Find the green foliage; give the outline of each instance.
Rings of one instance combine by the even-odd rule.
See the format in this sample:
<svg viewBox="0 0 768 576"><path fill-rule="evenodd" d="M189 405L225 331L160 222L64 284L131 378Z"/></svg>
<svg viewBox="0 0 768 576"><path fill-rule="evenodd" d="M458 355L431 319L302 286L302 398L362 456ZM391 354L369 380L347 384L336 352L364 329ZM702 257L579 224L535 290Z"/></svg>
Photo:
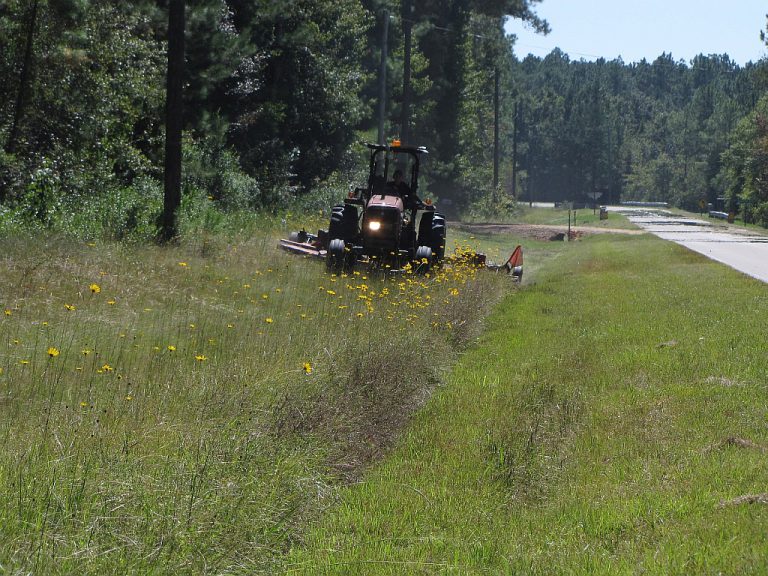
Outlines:
<svg viewBox="0 0 768 576"><path fill-rule="evenodd" d="M467 212L467 216L469 220L484 222L502 222L510 220L517 216L522 212L517 201L501 189L498 189L495 194L486 192L471 203Z"/></svg>
<svg viewBox="0 0 768 576"><path fill-rule="evenodd" d="M689 64L672 60L672 55L664 54L651 63L644 61L628 66L620 61L573 61L556 49L543 60L530 56L515 66L519 76L523 110L520 150L524 179L523 194L526 199L585 202L591 192L601 193L600 201L607 203L625 199L665 201L687 209L695 209L700 199L705 198L712 202L725 193L725 179L721 173L721 155L728 147L731 131L739 118L746 114L760 91L757 79L762 65L737 66L726 56L697 56Z"/></svg>
<svg viewBox="0 0 768 576"><path fill-rule="evenodd" d="M39 21L33 44L33 76L25 108L20 117L19 136L14 161L2 161L5 198L14 201L33 193L38 200L35 209L45 221L39 198L48 194L82 197L129 185L135 177L157 173L152 161L157 155L159 109L162 102L162 85L159 64L162 52L144 29L145 21L138 11L103 3L86 6L87 2L66 3L40 2ZM17 101L10 99L3 112L10 117ZM40 191L41 186L56 186L55 190Z"/></svg>
<svg viewBox="0 0 768 576"><path fill-rule="evenodd" d="M185 196L214 201L221 210L232 211L250 208L259 208L269 204L269 199L262 198L257 181L242 171L234 151L228 148L214 133L199 140L186 138L183 148L183 184Z"/></svg>
<svg viewBox="0 0 768 576"><path fill-rule="evenodd" d="M737 211L740 204L748 220L768 226L768 97L764 96L757 104L753 112L741 120L731 134L732 140L730 147L723 153L723 161L729 187L729 210Z"/></svg>
<svg viewBox="0 0 768 576"><path fill-rule="evenodd" d="M188 215L210 210L234 213L249 209L279 211L299 198L298 206L320 210L330 197L344 194L346 176L360 169L353 147L375 126L382 9L390 11L386 136L399 134L403 97L404 24L412 24L411 143L427 146L431 153L424 171L423 193L441 198L444 208L455 214L482 214L511 191L513 177L521 199L583 202L594 193L605 203L627 199L664 200L681 207L694 209L704 196L711 203L728 192L732 208L746 209L747 218L762 219L759 169L745 168L748 157L759 163L760 134L736 123L750 113L768 81L763 64L738 67L726 56L699 56L687 64L664 54L652 62L572 61L557 49L545 58L514 60L502 17L522 18L544 33L549 26L535 14L536 0L463 0L414 2L412 13L404 14L405 4L394 0L293 1L193 0L187 3L184 182ZM48 228L102 229L65 212L103 204L105 198L127 198L114 208L130 230L136 189L155 188L162 178L167 19L165 3L80 0L7 0L0 12L0 72L6 80L0 88L0 202L25 222ZM497 71L500 85L500 191L493 190L494 81ZM515 136L517 156L514 173L510 160ZM138 221L152 221L143 211Z"/></svg>
<svg viewBox="0 0 768 576"><path fill-rule="evenodd" d="M248 51L234 75L232 110L233 129L232 140L240 154L242 164L250 174L272 190L266 194L278 197L290 180L303 193L318 179L323 179L336 169L353 139L355 125L363 116L358 95L363 77L359 68L364 48L362 41L369 22L359 3L351 0L329 3L304 0L297 2L232 2L235 26L247 31Z"/></svg>

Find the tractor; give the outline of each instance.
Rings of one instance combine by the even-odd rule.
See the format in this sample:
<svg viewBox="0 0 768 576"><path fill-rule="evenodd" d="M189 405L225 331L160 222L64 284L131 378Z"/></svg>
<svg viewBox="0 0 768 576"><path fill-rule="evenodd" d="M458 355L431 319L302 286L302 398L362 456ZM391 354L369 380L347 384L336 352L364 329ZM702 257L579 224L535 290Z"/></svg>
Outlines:
<svg viewBox="0 0 768 576"><path fill-rule="evenodd" d="M352 268L357 261L364 261L392 269L400 269L409 262L422 274L443 261L445 250L446 228L445 219L430 202L424 202L418 197L420 158L427 153L426 148L405 146L396 140L389 144L366 144L370 151L368 180L365 186L354 189L342 203L333 207L327 234L326 264L329 270L336 271Z"/></svg>
<svg viewBox="0 0 768 576"><path fill-rule="evenodd" d="M316 236L305 231L293 232L287 240L281 240L281 247L293 252L324 257L329 270L335 272L350 270L358 261L389 270L402 270L409 264L417 273L426 273L433 267L442 263L445 253L446 225L444 216L436 211L430 201L424 202L418 197L420 160L428 151L423 147L404 146L395 139L391 144L366 144L370 151L368 179L365 186L351 189L345 201L332 207L328 230L320 230Z"/></svg>
<svg viewBox="0 0 768 576"><path fill-rule="evenodd" d="M418 196L421 157L429 152L423 147L404 146L397 139L390 144L366 144L370 152L368 177L365 186L351 189L346 199L332 208L328 230L318 230L317 236L303 230L291 233L288 239L279 240L281 248L294 253L324 258L329 271L336 273L350 270L358 263L365 263L382 270L396 272L409 268L414 272L424 274L445 261L446 221L428 199L425 203ZM486 262L484 254L477 254L478 265L493 270L505 270L518 280L522 277L522 251L519 245L504 265L497 265Z"/></svg>

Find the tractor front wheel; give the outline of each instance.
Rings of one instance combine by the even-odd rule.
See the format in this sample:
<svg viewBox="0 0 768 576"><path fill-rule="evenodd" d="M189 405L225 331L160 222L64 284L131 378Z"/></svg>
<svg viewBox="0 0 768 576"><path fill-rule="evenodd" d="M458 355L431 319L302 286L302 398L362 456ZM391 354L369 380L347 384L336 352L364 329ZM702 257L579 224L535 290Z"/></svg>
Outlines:
<svg viewBox="0 0 768 576"><path fill-rule="evenodd" d="M338 238L335 238L330 240L326 256L326 265L328 270L332 272L340 272L343 270L345 262L345 244L343 240Z"/></svg>
<svg viewBox="0 0 768 576"><path fill-rule="evenodd" d="M415 258L415 270L417 274L425 274L430 271L433 255L432 249L428 246L419 246L416 251Z"/></svg>

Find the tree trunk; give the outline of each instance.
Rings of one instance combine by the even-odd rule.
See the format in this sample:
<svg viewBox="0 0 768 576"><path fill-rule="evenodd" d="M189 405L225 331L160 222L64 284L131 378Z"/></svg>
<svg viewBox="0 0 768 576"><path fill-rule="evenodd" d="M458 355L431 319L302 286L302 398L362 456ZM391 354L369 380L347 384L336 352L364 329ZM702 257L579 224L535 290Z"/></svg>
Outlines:
<svg viewBox="0 0 768 576"><path fill-rule="evenodd" d="M383 23L381 45L381 57L379 77L378 130L378 144L386 144L385 126L386 114L386 94L387 72L388 40L389 18L390 18L388 10L382 10Z"/></svg>
<svg viewBox="0 0 768 576"><path fill-rule="evenodd" d="M5 153L10 154L15 153L18 139L18 133L21 120L23 116L25 105L25 101L31 79L32 56L38 8L38 0L34 0L30 10L29 23L26 38L23 63L21 72L13 121L5 148Z"/></svg>
<svg viewBox="0 0 768 576"><path fill-rule="evenodd" d="M500 75L498 65L494 70L494 140L493 163L493 197L495 201L499 182L500 145Z"/></svg>
<svg viewBox="0 0 768 576"><path fill-rule="evenodd" d="M404 144L411 144L410 127L411 91L411 63L412 41L413 11L414 13L413 0L404 0L402 6L402 15L404 35L404 51L402 107L401 120L401 139Z"/></svg>
<svg viewBox="0 0 768 576"><path fill-rule="evenodd" d="M183 103L182 99L184 60L185 0L169 0L168 52L166 118L165 165L164 174L164 207L162 219L161 238L162 242L168 242L177 236L177 215L181 200L182 139L183 117Z"/></svg>

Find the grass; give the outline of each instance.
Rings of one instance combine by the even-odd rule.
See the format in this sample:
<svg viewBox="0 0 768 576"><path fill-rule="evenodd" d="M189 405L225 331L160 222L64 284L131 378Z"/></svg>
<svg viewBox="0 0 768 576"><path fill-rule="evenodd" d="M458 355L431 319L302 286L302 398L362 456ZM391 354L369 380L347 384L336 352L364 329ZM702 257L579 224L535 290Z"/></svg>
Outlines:
<svg viewBox="0 0 768 576"><path fill-rule="evenodd" d="M322 262L286 255L276 250L276 237L296 222L276 223L270 228L248 229L234 236L204 235L172 248L93 243L35 235L0 238L0 528L0 573L92 574L161 573L273 573L309 522L335 501L340 486L357 480L368 466L387 452L407 421L441 383L459 350L479 335L484 315L510 287L508 278L494 274L479 282L474 267L459 264L432 275L372 276L362 270L339 277L327 274Z"/></svg>
<svg viewBox="0 0 768 576"><path fill-rule="evenodd" d="M763 284L652 236L596 236L570 243L527 242L524 290L511 291L507 278L459 266L428 278L325 274L322 263L277 253L274 242L285 222L228 237L211 235L168 249L28 236L0 240L0 573L229 573L382 574L427 573L616 574L765 573L767 439L765 402L767 296ZM514 238L452 235L461 246L475 242L500 262L517 242Z"/></svg>
<svg viewBox="0 0 768 576"><path fill-rule="evenodd" d="M763 574L768 568L764 527L768 517L765 479L768 475L765 393L768 359L765 355L768 300L764 285L675 245L646 235L634 237L597 236L572 244L541 268L523 291L508 296L497 309L486 333L453 370L448 382L418 414L389 457L341 495L339 503L314 525L302 545L292 548L285 570L292 574L636 574Z"/></svg>
<svg viewBox="0 0 768 576"><path fill-rule="evenodd" d="M599 210L585 209L570 212L571 223L573 227L585 226L607 228L636 229L637 227L620 214L609 212L606 220L600 220ZM560 208L532 208L522 204L522 211L516 221L532 224L568 226L569 210Z"/></svg>

